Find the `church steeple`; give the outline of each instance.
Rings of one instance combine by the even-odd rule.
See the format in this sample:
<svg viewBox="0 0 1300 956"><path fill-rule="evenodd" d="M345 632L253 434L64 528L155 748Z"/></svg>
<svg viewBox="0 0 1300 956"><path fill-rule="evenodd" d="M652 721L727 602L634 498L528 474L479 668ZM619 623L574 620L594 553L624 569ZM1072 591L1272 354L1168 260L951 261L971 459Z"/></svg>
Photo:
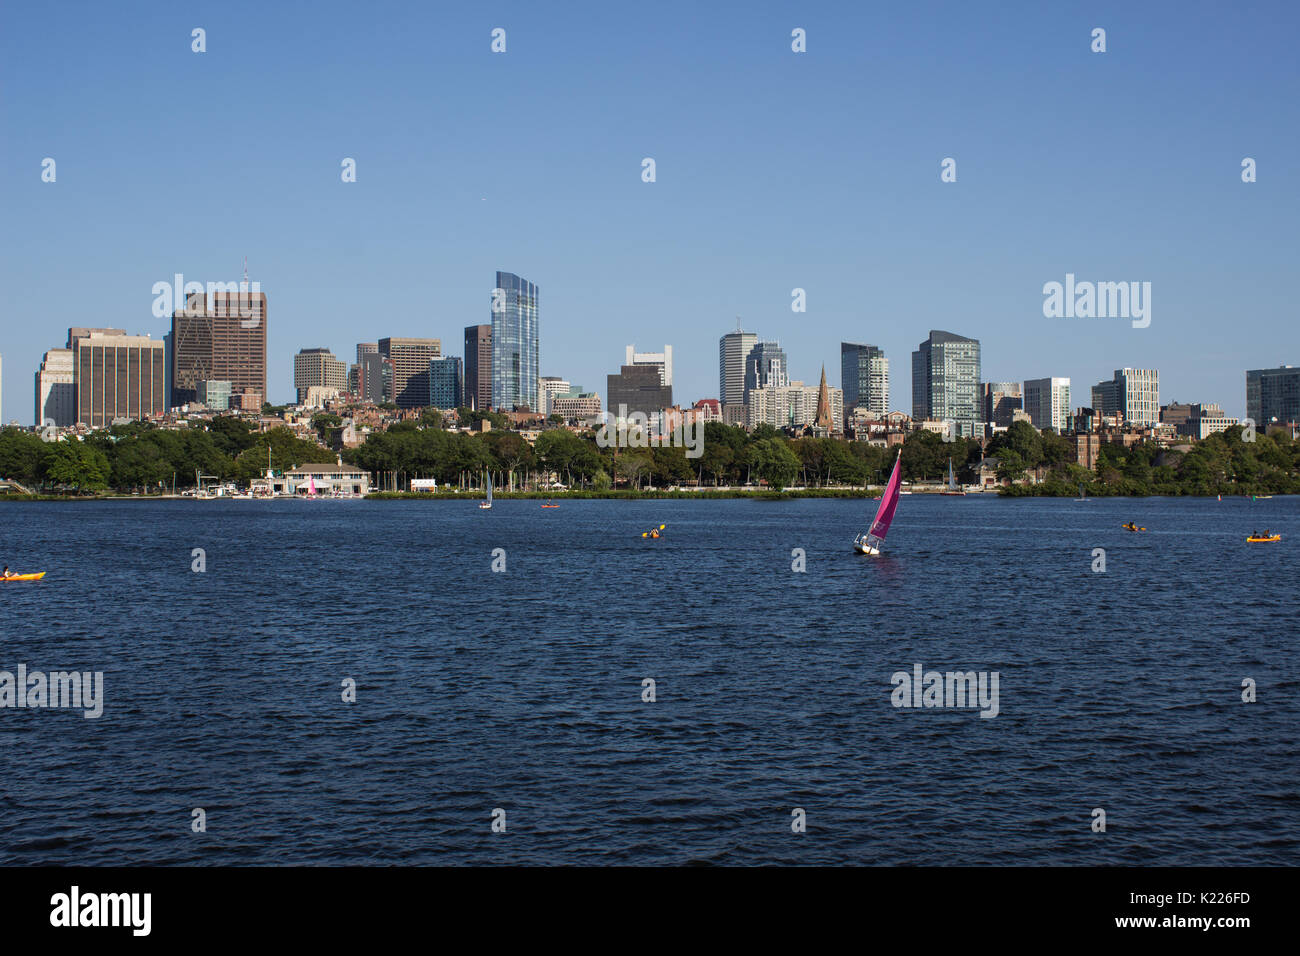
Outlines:
<svg viewBox="0 0 1300 956"><path fill-rule="evenodd" d="M815 422L816 428L825 430L828 436L832 430L833 424L831 413L824 363L822 364Z"/></svg>

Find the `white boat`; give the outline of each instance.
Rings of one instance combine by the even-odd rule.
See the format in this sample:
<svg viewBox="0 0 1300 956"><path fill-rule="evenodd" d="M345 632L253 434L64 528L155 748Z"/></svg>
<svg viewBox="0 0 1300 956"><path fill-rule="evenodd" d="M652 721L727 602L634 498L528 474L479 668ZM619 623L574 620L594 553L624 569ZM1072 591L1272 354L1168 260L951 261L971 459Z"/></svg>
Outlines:
<svg viewBox="0 0 1300 956"><path fill-rule="evenodd" d="M488 473L486 477L486 497L485 501L479 503L479 508L484 510L492 508L492 485L490 473Z"/></svg>
<svg viewBox="0 0 1300 956"><path fill-rule="evenodd" d="M853 541L854 550L858 553L869 555L879 555L896 510L900 495L900 477L901 455L900 451L882 497L874 519L868 531L860 534Z"/></svg>

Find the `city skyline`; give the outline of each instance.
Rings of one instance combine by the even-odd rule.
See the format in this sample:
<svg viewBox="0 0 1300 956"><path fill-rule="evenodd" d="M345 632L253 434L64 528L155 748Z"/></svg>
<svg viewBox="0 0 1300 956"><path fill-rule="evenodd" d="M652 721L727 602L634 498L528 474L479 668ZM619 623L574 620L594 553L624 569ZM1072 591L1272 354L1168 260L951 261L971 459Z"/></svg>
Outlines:
<svg viewBox="0 0 1300 956"><path fill-rule="evenodd" d="M320 344L341 357L381 319L388 335L459 341L466 326L482 322L493 269L506 266L548 290L539 374L598 383L627 341L674 342L676 394L714 397L710 341L735 319L790 351L790 378L814 382L824 361L834 376L839 342L871 342L891 357L892 406L911 391L908 355L927 328L954 328L981 341L988 381L1022 380L1048 370L1085 388L1113 367L1161 368L1163 395L1246 414L1242 371L1297 359L1288 295L1297 131L1278 119L1300 92L1285 37L1297 11L1281 5L1269 17L1229 18L1207 39L1200 19L1173 4L1103 9L1084 19L1065 10L895 12L884 22L845 4L814 12L754 9L739 32L724 11L682 10L650 22L615 10L598 22L578 12L506 8L507 53L491 54L488 25L475 13L416 11L367 35L321 28L305 43L292 13L237 3L204 13L208 51L192 53L188 31L164 16L126 23L106 9L7 10L0 73L5 82L8 137L0 145L0 197L5 213L4 419L33 419L31 375L65 328L84 323L84 292L91 291L104 323L161 339L168 325L148 313L152 285L179 272L207 281L238 280L243 261L278 308L269 333L269 401L292 395L290 354ZM1069 274L1092 281L1152 282L1151 326L1110 319L1045 319L1042 287ZM200 126L226 116L235 103L245 136L192 151L159 136L158 117L187 117ZM509 103L529 148L491 149L503 103ZM38 58L62 42L79 54L53 73ZM216 204L199 231L169 211ZM1110 31L1106 54L1088 49L1094 18ZM954 90L936 60L962 69L963 87ZM807 53L790 51L792 27L807 29ZM1258 182L1241 181L1243 157L1258 161ZM941 182L941 162L956 159L957 182ZM356 182L340 181L340 162L355 159ZM791 312L792 289L805 290L807 312ZM43 158L57 161L57 181L41 181ZM642 181L645 157L656 160L655 182ZM268 84L272 67L300 78ZM440 57L427 56L427 36L439 36ZM861 71L862 44L872 47L870 70ZM333 93L342 67L348 95ZM808 148L833 139L833 153ZM602 44L617 35L617 58Z"/></svg>

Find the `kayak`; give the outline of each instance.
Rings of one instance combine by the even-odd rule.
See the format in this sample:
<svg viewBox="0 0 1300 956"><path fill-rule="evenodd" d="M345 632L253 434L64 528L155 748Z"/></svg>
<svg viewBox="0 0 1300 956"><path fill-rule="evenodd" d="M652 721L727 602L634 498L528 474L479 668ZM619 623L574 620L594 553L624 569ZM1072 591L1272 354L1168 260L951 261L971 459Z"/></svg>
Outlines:
<svg viewBox="0 0 1300 956"><path fill-rule="evenodd" d="M39 581L45 576L46 572L43 571L38 573L22 574L11 575L7 577L0 577L0 582L16 582Z"/></svg>
<svg viewBox="0 0 1300 956"><path fill-rule="evenodd" d="M1277 542L1281 540L1281 535L1279 534L1268 536L1250 536L1245 540L1249 543L1266 543Z"/></svg>
<svg viewBox="0 0 1300 956"><path fill-rule="evenodd" d="M1121 527L1131 532L1145 531L1148 530L1144 527L1137 526L1135 525L1125 524Z"/></svg>

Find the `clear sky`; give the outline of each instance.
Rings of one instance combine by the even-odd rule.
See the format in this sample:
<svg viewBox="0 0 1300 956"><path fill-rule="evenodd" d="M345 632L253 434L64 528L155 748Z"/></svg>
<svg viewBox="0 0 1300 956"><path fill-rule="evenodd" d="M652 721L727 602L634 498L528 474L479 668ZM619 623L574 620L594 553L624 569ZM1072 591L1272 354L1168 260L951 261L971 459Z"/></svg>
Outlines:
<svg viewBox="0 0 1300 956"><path fill-rule="evenodd" d="M69 325L109 325L161 337L170 323L152 316L152 285L179 272L198 282L237 280L243 256L269 299L270 400L291 399L293 353L322 345L350 363L357 343L389 335L440 336L446 354L461 354L463 326L488 321L495 270L513 271L540 285L541 369L601 393L629 343L646 352L674 345L677 401L717 396L717 338L737 323L785 346L796 378L839 384L839 341L876 343L891 358L891 407L910 412L910 352L932 327L981 339L985 380L1070 376L1076 405L1088 402L1088 387L1122 366L1159 368L1161 401L1213 401L1244 415L1244 369L1300 363L1294 284L1300 180L1298 3L1111 3L245 3L6 3L0 13L0 330L4 420L33 421L33 374L45 349L62 345ZM1071 272L1081 280L1152 282L1152 325L1136 330L1124 319L1045 319L1042 286ZM342 158L357 160L357 183L340 182ZM1090 52L1093 27L1106 29L1107 53ZM1257 160L1258 182L1241 182L1242 158ZM957 183L939 181L943 158L956 159ZM791 30L806 29L807 53L791 52ZM192 28L205 28L207 53L191 52ZM807 313L791 312L793 288L806 289ZM491 52L491 30L506 29L506 53ZM655 158L657 182L641 181L642 158ZM56 160L57 182L41 182L43 158Z"/></svg>

